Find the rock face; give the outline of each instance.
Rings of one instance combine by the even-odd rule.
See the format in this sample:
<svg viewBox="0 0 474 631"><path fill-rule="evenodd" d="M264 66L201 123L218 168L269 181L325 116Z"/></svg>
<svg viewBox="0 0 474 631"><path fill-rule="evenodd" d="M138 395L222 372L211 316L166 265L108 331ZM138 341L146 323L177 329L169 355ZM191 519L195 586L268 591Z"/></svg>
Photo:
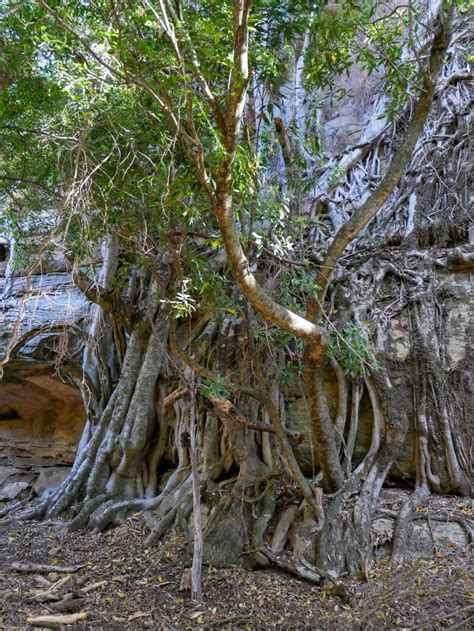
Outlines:
<svg viewBox="0 0 474 631"><path fill-rule="evenodd" d="M14 499L32 491L39 495L46 488L59 484L67 474L74 459L76 448L85 420L85 413L79 389L67 381L61 370L61 344L71 344L67 337L49 334L47 328L58 324L69 325L76 323L87 313L89 307L79 291L72 286L69 275L63 272L31 276L31 283L24 277L14 278L7 296L0 305L0 358L4 356L8 348L18 337L13 334L19 322L19 336L40 326L46 331L28 343L14 359L3 368L3 377L0 381L0 499ZM6 293L6 260L0 263L0 296Z"/></svg>
<svg viewBox="0 0 474 631"><path fill-rule="evenodd" d="M16 363L14 377L9 369L0 383L0 499L13 499L33 489L34 493L41 494L44 489L58 484L64 479L73 461L85 418L83 403L78 389L67 384L62 383L45 369L36 368L35 374L29 374L32 368Z"/></svg>
<svg viewBox="0 0 474 631"><path fill-rule="evenodd" d="M62 383L46 373L27 377L16 383L2 381L0 389L0 429L0 447L5 453L8 449L32 454L43 457L53 457L70 464L73 460L76 444L84 423L84 410L81 398L77 389Z"/></svg>
<svg viewBox="0 0 474 631"><path fill-rule="evenodd" d="M3 297L0 303L0 357L4 355L8 344L28 331L35 327L45 327L57 324L67 325L75 323L88 313L89 306L82 293L71 282L70 274L66 272L54 272L43 274L33 274L30 278L23 276L13 277L11 287L7 287L9 280L6 276L7 268L7 261L2 261L0 265L0 298ZM33 344L25 348L26 353L32 353L38 346L39 342L47 337L47 330L44 335L36 337ZM15 335L15 327L19 327Z"/></svg>

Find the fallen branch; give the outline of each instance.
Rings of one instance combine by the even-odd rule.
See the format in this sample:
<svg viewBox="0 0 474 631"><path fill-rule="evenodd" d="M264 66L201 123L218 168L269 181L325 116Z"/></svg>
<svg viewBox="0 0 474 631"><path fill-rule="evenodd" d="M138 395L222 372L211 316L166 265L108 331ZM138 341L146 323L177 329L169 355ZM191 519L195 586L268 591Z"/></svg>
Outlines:
<svg viewBox="0 0 474 631"><path fill-rule="evenodd" d="M54 565L26 563L15 562L8 566L8 569L20 572L29 573L29 572L34 573L36 572L41 573L73 573L85 567L85 564L80 564L72 566Z"/></svg>
<svg viewBox="0 0 474 631"><path fill-rule="evenodd" d="M57 601L61 599L61 596L57 593L60 588L70 581L71 577L70 575L67 575L49 587L48 589L39 591L32 596L32 599L38 602Z"/></svg>
<svg viewBox="0 0 474 631"><path fill-rule="evenodd" d="M82 605L86 602L84 597L88 594L106 585L108 581L104 580L94 583L82 588L78 588L76 584L72 591L62 595L58 594L58 590L71 579L70 575L63 578L58 581L48 589L37 593L33 595L32 600L39 602L48 602L48 608L53 611L64 612L72 612L82 608Z"/></svg>
<svg viewBox="0 0 474 631"><path fill-rule="evenodd" d="M65 625L73 624L86 619L89 615L88 611L79 613L64 615L59 614L35 616L30 616L26 619L28 623L33 626L51 628L61 628Z"/></svg>
<svg viewBox="0 0 474 631"><path fill-rule="evenodd" d="M107 584L107 580L104 580L97 582L89 585L80 589L79 589L78 593L82 595L84 595L96 590L106 585Z"/></svg>
<svg viewBox="0 0 474 631"><path fill-rule="evenodd" d="M291 561L278 558L273 552L266 548L261 548L258 550L272 562L275 565L282 570L308 582L318 585L320 585L322 578L321 576L312 571L307 570L304 568L299 568Z"/></svg>

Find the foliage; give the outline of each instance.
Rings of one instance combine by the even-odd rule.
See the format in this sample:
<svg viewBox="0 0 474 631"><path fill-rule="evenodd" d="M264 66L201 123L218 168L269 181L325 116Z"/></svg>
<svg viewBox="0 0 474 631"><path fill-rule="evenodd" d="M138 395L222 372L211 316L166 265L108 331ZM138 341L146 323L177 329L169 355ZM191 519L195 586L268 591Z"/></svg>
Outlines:
<svg viewBox="0 0 474 631"><path fill-rule="evenodd" d="M169 306L169 314L173 319L190 318L196 309L196 301L190 293L190 279L186 278L181 281L181 289L178 291L173 299L163 299L161 302Z"/></svg>
<svg viewBox="0 0 474 631"><path fill-rule="evenodd" d="M228 399L230 394L226 388L224 379L220 375L216 375L214 382L204 378L203 382L205 386L202 391L204 396L213 395L219 399Z"/></svg>
<svg viewBox="0 0 474 631"><path fill-rule="evenodd" d="M337 361L346 375L353 379L361 378L372 370L380 368L373 352L365 330L353 323L350 323L344 327L342 333L336 332L331 333L330 339L331 341L328 351L328 357Z"/></svg>
<svg viewBox="0 0 474 631"><path fill-rule="evenodd" d="M336 77L343 74L349 75L357 65L369 75L383 71L384 89L390 100L387 114L393 118L401 106L405 103L410 92L407 88L416 74L417 69L413 61L412 55L405 54L407 29L411 18L414 25L413 29L416 36L418 25L418 16L415 12L415 5L402 5L394 10L391 6L370 0L363 2L350 2L333 3L331 11L322 11L316 12L310 28L311 35L306 60L306 79L309 86L327 91L335 99L345 96L345 92L337 85L331 89Z"/></svg>
<svg viewBox="0 0 474 631"><path fill-rule="evenodd" d="M210 186L215 188L218 164L226 150L213 108L225 109L233 62L232 0L166 3L170 11L178 11L176 29L182 60L160 26L158 5L146 0L118 5L102 0L38 3L31 0L0 3L0 112L2 147L0 154L0 198L3 202L0 229L14 235L22 248L41 249L43 257L59 246L72 264L96 260L99 243L113 231L119 238L122 261L114 290L122 291L132 270L155 273L160 261L170 260L171 296L164 297L174 318L191 317L199 300L206 301L215 318L241 309L235 288L226 271L216 270L213 263L222 248L218 226L193 162L194 149L178 139L166 113L166 106L187 126L193 125L199 138ZM299 256L298 242L318 220L295 215L291 191L283 191L277 178L270 176L279 150L273 123L291 67L299 56L303 56L308 93L315 111L321 98L341 98L336 79L357 67L381 75L394 112L406 98L416 69L411 54L403 56L409 15L405 5L393 11L372 1L330 3L254 0L250 17L250 63L254 72L248 95L253 100L262 89L268 94L256 119L248 122L235 156L232 171L233 204L244 244L254 265L267 249L277 257ZM315 291L313 267L286 268L278 283L278 292L287 306L302 314L307 301ZM327 161L309 132L306 149L323 170ZM365 360L362 338L352 330L342 334ZM334 353L345 356L349 350L337 339ZM304 170L306 158L297 151L295 165ZM203 80L216 100L214 104L204 95ZM411 17L416 38L419 18L414 11ZM362 371L346 357L347 371ZM342 172L336 165L330 179L337 180ZM309 178L300 186L309 188L315 183ZM197 79L196 64L203 79Z"/></svg>

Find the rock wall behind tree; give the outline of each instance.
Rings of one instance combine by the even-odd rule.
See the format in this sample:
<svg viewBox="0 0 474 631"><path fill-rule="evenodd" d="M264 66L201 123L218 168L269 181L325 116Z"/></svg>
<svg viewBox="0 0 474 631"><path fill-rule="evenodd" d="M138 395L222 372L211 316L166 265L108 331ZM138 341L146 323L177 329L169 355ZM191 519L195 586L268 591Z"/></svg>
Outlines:
<svg viewBox="0 0 474 631"><path fill-rule="evenodd" d="M0 381L0 498L12 499L33 488L36 493L59 483L64 477L72 464L85 419L85 411L79 390L66 375L63 369L62 356L65 350L75 350L80 356L80 349L65 336L45 333L35 338L21 350L17 357L3 367L3 377ZM89 306L79 291L72 284L67 272L53 272L45 275L34 274L30 279L24 276L15 277L8 297L0 303L0 358L4 357L9 346L20 336L38 327L77 324L88 314ZM6 260L0 264L0 296L4 293L6 282Z"/></svg>
<svg viewBox="0 0 474 631"><path fill-rule="evenodd" d="M472 341L474 337L474 320L472 315L474 307L472 273L462 270L456 273L437 272L434 284L437 292L434 300L439 306L437 317L438 331L427 331L427 335L437 335L442 342L439 358L439 368L446 376L450 385L449 395L452 400L452 412L466 442L466 450L470 452L474 430L474 421L472 413L474 406L474 390L472 377L474 366ZM413 396L422 389L422 380L414 371L413 364L420 352L417 348L417 342L414 338L410 321L410 309L406 308L386 322L380 333L383 353L387 361L386 367L397 389L400 406L409 409L413 418L414 413ZM397 462L392 468L390 478L395 482L412 484L416 475L415 456L416 437L413 427L409 433ZM360 406L359 430L354 449L354 463L361 462L369 447L372 433L373 413L368 394L365 389ZM301 393L292 391L286 398L287 425L293 430L310 435L306 398ZM294 448L303 471L309 475L319 470L310 444L306 441ZM332 414L335 415L337 407L337 380L329 366L326 371L325 382Z"/></svg>

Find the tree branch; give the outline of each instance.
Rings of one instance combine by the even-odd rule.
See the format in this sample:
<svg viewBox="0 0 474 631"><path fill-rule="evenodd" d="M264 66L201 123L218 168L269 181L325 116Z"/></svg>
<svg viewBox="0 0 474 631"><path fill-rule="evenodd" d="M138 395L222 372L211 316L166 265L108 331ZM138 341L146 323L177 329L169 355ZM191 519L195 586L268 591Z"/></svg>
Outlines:
<svg viewBox="0 0 474 631"><path fill-rule="evenodd" d="M177 341L175 332L173 330L170 334L170 348L179 358L182 362L197 374L213 383L218 383L227 391L238 394L244 394L260 401L260 394L256 389L246 386L238 384L234 384L226 380L222 380L220 376L201 365L182 349Z"/></svg>
<svg viewBox="0 0 474 631"><path fill-rule="evenodd" d="M201 390L201 395L208 399L214 406L221 415L237 422L237 424L244 428L262 432L277 434L276 429L271 425L250 421L240 412L236 406L226 399L222 399L211 393L205 394L204 395ZM304 440L304 434L285 429L287 437L295 444L301 444Z"/></svg>
<svg viewBox="0 0 474 631"><path fill-rule="evenodd" d="M378 211L388 199L398 183L402 174L412 155L430 112L444 58L450 41L449 19L442 13L447 9L451 17L452 5L448 2L444 2L434 27L435 33L429 59L428 72L423 79L423 91L414 103L412 117L405 134L405 138L397 150L387 171L379 185L368 199L340 229L331 244L324 261L324 270L319 273L315 282L317 293L317 300L310 301L308 305L307 316L313 322L320 314L332 274L344 250L360 233L375 216Z"/></svg>
<svg viewBox="0 0 474 631"><path fill-rule="evenodd" d="M75 285L84 295L87 299L103 308L106 312L114 312L116 300L113 293L109 290L99 285L96 281L92 281L85 273L78 269L75 269L72 274L72 280Z"/></svg>

